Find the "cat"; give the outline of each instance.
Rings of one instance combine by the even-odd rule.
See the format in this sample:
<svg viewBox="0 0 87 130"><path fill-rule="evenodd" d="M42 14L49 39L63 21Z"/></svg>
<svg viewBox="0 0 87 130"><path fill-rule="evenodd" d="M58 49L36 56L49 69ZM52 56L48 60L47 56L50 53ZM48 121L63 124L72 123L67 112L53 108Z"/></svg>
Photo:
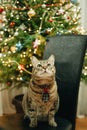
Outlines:
<svg viewBox="0 0 87 130"><path fill-rule="evenodd" d="M55 121L55 114L57 111L59 107L59 95L57 89L58 89L57 84L55 79L55 75L56 71L54 63L55 61L54 55L51 55L48 59L44 60L38 60L34 55L31 60L32 62L33 69L32 70L32 76L30 81L28 90L27 91L24 95L22 103L23 111L24 109L25 116L28 116L30 120L30 122L29 126L32 127L37 127L38 123L38 121L43 120L43 121L47 120L50 126L57 127L57 123Z"/></svg>

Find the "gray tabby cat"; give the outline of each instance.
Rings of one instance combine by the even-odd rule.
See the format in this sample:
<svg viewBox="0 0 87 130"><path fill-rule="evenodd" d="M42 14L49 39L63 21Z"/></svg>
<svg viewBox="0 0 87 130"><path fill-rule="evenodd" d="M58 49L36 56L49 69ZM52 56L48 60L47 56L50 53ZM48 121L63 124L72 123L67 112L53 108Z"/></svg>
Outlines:
<svg viewBox="0 0 87 130"><path fill-rule="evenodd" d="M52 55L46 60L39 60L35 57L33 55L32 60L33 69L32 72L32 77L30 81L28 90L25 94L23 98L23 100L22 104L25 115L26 116L27 116L30 118L30 122L29 126L32 127L36 127L38 122L38 119L40 121L48 120L50 126L57 127L57 123L55 121L55 114L58 109L59 105L59 97L57 91L57 85L55 79L55 74L56 70L55 69L54 62L55 60L53 55Z"/></svg>

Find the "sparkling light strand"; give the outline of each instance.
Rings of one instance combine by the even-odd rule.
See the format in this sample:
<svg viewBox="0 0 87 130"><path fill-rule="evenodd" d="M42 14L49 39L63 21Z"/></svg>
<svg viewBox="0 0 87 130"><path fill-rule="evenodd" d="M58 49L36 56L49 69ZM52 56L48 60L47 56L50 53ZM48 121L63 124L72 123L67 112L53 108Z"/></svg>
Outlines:
<svg viewBox="0 0 87 130"><path fill-rule="evenodd" d="M9 59L9 63L15 63L19 66L21 65L16 61L10 61ZM24 68L21 69L23 70L27 73L31 75L32 73Z"/></svg>

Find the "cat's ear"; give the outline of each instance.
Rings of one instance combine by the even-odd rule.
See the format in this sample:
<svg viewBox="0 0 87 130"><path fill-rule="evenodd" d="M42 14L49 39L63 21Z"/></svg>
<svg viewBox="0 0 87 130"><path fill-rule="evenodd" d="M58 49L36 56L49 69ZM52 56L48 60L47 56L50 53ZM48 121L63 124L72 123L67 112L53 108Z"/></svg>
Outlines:
<svg viewBox="0 0 87 130"><path fill-rule="evenodd" d="M55 58L53 54L48 58L50 59L48 59L50 63L54 65L55 59Z"/></svg>
<svg viewBox="0 0 87 130"><path fill-rule="evenodd" d="M36 66L38 64L39 60L34 56L32 56L31 61L33 66Z"/></svg>

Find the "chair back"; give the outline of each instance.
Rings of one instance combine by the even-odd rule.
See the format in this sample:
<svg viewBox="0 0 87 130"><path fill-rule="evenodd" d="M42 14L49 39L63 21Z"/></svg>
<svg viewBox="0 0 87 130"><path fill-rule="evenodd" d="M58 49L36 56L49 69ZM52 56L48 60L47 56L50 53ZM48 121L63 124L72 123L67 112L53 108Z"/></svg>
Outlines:
<svg viewBox="0 0 87 130"><path fill-rule="evenodd" d="M58 91L60 98L60 106L58 112L56 116L60 116L65 118L69 120L72 124L73 128L71 129L74 130L75 128L75 123L77 108L78 96L80 80L82 69L84 59L87 43L87 36L83 35L56 35L58 36L53 36L47 39L47 42L43 57L43 59L49 58L48 57L52 54L54 54L55 58L56 74L56 78L58 86Z"/></svg>

